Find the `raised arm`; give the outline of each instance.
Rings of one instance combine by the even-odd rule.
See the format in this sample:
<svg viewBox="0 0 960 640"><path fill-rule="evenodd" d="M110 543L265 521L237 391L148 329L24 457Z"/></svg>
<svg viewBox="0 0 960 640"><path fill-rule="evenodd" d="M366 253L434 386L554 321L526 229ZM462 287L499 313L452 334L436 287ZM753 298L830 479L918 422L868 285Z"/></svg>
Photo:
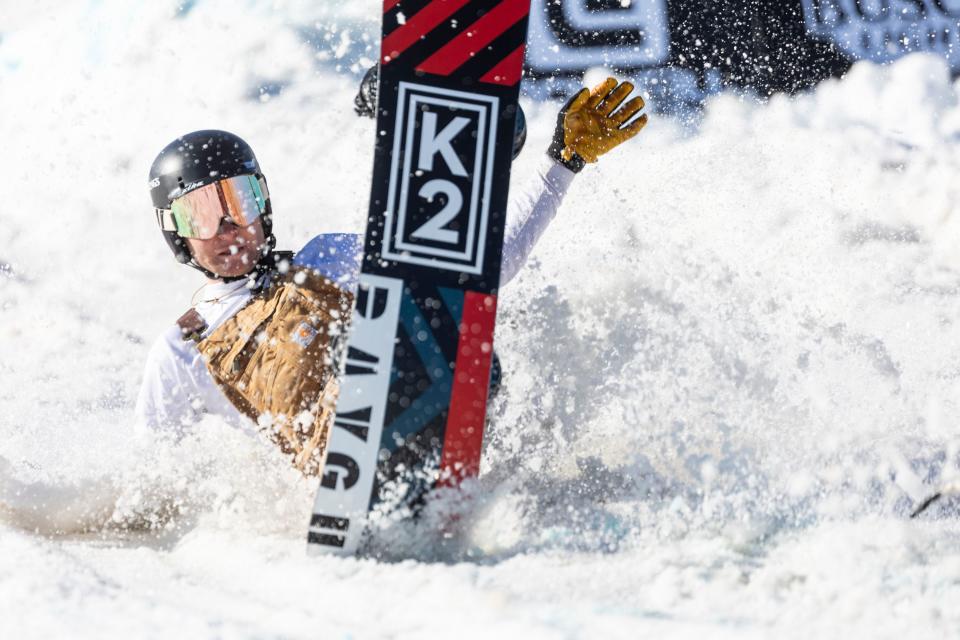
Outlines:
<svg viewBox="0 0 960 640"><path fill-rule="evenodd" d="M515 277L522 268L537 242L556 215L560 205L575 175L573 171L545 155L536 168L535 176L521 189L512 194L508 209L500 277L500 286L504 285Z"/></svg>
<svg viewBox="0 0 960 640"><path fill-rule="evenodd" d="M538 166L533 180L512 197L508 211L501 271L501 286L510 281L521 269L535 245L555 216L573 178L588 163L594 163L603 155L638 134L647 123L647 115L632 120L644 106L643 98L637 97L623 104L634 88L630 82L619 83L612 77L591 90L583 89L573 96L559 113L553 140L545 158Z"/></svg>

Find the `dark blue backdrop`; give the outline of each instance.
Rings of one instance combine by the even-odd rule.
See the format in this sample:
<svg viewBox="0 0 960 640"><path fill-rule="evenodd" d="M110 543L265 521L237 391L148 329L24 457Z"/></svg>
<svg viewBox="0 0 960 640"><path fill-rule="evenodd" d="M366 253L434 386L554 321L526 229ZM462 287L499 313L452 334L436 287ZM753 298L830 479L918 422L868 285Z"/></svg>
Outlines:
<svg viewBox="0 0 960 640"><path fill-rule="evenodd" d="M659 98L659 108L699 103L703 97L730 86L750 89L763 96L806 89L826 78L843 74L854 61L863 59L885 64L914 51L932 52L945 58L956 75L960 70L960 0L533 0L528 67L532 77L577 77L592 66L611 67L639 80L648 92Z"/></svg>

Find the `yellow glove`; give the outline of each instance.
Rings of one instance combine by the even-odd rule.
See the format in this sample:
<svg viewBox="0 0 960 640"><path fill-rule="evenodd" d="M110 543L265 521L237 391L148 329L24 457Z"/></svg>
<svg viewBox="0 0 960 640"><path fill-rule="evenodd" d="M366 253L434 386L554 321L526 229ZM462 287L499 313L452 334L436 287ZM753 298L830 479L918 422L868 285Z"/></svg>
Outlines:
<svg viewBox="0 0 960 640"><path fill-rule="evenodd" d="M615 78L609 78L591 90L583 89L570 99L558 116L558 125L548 154L575 172L579 172L586 163L594 163L603 155L638 134L647 123L649 117L645 114L629 123L632 118L644 108L646 102L638 96L623 104L635 87L629 82L618 83Z"/></svg>

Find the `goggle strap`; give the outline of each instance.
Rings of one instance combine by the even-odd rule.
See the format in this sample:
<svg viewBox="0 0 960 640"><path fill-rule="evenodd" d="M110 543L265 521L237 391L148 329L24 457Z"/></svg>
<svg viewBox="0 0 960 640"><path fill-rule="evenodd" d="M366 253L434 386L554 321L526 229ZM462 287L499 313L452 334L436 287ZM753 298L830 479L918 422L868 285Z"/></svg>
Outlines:
<svg viewBox="0 0 960 640"><path fill-rule="evenodd" d="M162 231L170 231L177 232L176 223L171 209L155 209L156 217Z"/></svg>
<svg viewBox="0 0 960 640"><path fill-rule="evenodd" d="M264 209L266 201L269 199L269 194L265 178L261 174L257 174L256 178L260 188L263 201Z"/></svg>
<svg viewBox="0 0 960 640"><path fill-rule="evenodd" d="M221 207L221 211L225 213L221 218L221 222L224 217L230 217L230 215L226 212L230 211L221 181L217 181L215 184L216 191Z"/></svg>

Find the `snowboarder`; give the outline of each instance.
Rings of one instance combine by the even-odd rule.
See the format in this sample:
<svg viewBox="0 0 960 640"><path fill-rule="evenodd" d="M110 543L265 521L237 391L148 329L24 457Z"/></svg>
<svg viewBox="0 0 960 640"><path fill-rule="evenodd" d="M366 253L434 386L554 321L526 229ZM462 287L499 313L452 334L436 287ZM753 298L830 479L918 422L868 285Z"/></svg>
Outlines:
<svg viewBox="0 0 960 640"><path fill-rule="evenodd" d="M236 135L224 131L206 130L185 134L163 149L152 165L149 178L152 201L161 233L178 261L203 273L208 281L194 296L191 309L152 344L135 410L138 422L151 428L183 431L206 413L218 414L234 426L266 433L305 475L319 475L324 444L337 393L336 363L359 275L362 237L349 234L320 234L296 254L275 250L270 195L264 175L251 147ZM591 91L582 88L561 110L553 140L531 183L511 196L504 242L501 285L513 278L554 216L575 174L642 130L648 116L635 117L645 106L640 96L627 100L635 87L609 78ZM526 132L518 126L519 145Z"/></svg>

